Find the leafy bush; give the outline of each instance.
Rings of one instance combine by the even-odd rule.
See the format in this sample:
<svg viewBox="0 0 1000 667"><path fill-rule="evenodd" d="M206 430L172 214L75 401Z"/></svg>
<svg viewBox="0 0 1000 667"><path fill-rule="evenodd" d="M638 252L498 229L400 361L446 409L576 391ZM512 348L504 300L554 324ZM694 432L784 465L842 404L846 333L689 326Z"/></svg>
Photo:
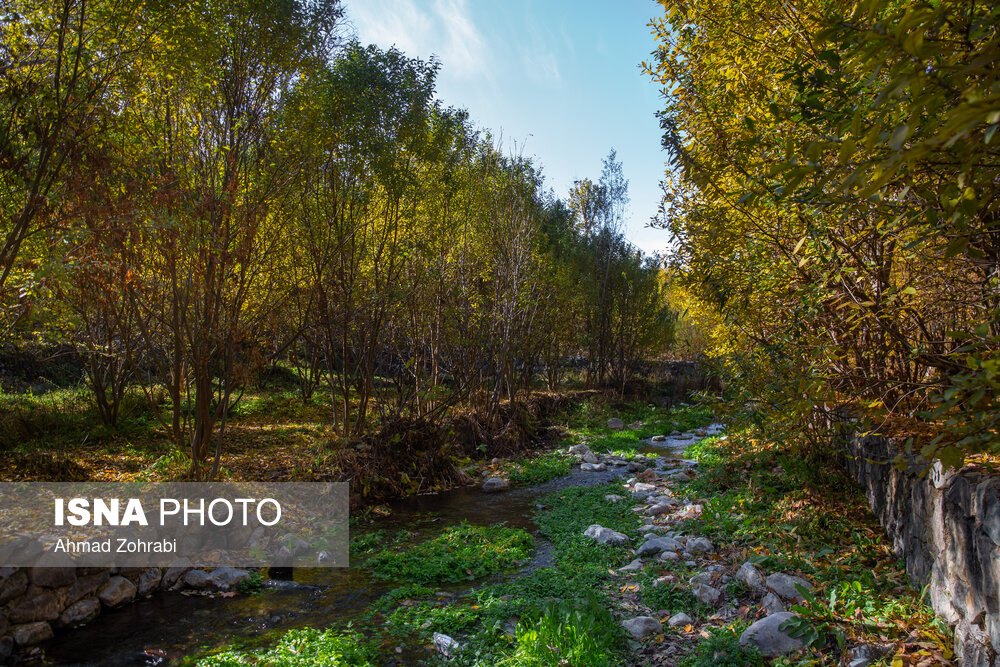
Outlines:
<svg viewBox="0 0 1000 667"><path fill-rule="evenodd" d="M742 647L739 643L739 633L736 627L714 628L709 631L709 637L699 643L694 653L688 656L680 663L680 667L760 667L764 664L763 659L756 647Z"/></svg>

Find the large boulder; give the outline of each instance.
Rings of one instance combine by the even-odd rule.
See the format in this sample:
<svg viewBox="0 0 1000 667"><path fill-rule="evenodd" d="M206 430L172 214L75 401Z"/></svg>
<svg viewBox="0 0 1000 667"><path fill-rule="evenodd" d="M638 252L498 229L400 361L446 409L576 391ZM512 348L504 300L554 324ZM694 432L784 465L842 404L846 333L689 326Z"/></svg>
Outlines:
<svg viewBox="0 0 1000 667"><path fill-rule="evenodd" d="M509 483L504 479L496 477L491 477L485 481L481 488L484 493L494 493L509 490Z"/></svg>
<svg viewBox="0 0 1000 667"><path fill-rule="evenodd" d="M163 575L161 582L161 586L166 589L171 588L180 581L183 576L193 567L192 563L186 558L176 560L171 567L169 567Z"/></svg>
<svg viewBox="0 0 1000 667"><path fill-rule="evenodd" d="M109 580L110 576L109 571L105 569L95 573L78 576L75 582L66 590L66 603L71 604L85 597L95 594L97 590Z"/></svg>
<svg viewBox="0 0 1000 667"><path fill-rule="evenodd" d="M639 640L648 635L661 632L662 628L660 621L648 616L641 616L623 621L622 624L629 633L637 640Z"/></svg>
<svg viewBox="0 0 1000 667"><path fill-rule="evenodd" d="M211 575L203 570L196 569L192 569L185 574L183 578L183 583L188 587L198 589L208 588L211 585L212 581Z"/></svg>
<svg viewBox="0 0 1000 667"><path fill-rule="evenodd" d="M765 656L774 657L800 650L805 646L802 640L794 637L780 629L783 623L797 616L789 612L780 612L766 617L755 622L744 631L740 638L740 645L745 647L754 646Z"/></svg>
<svg viewBox="0 0 1000 667"><path fill-rule="evenodd" d="M599 543L611 546L622 546L628 543L629 539L625 534L615 531L597 524L593 524L586 529L584 533L585 536L594 540Z"/></svg>
<svg viewBox="0 0 1000 667"><path fill-rule="evenodd" d="M162 577L162 573L159 568L151 567L143 571L138 578L137 593L140 596L144 596L156 590L160 585Z"/></svg>
<svg viewBox="0 0 1000 667"><path fill-rule="evenodd" d="M0 582L0 605L24 593L28 586L28 578L23 569L18 569L10 574Z"/></svg>
<svg viewBox="0 0 1000 667"><path fill-rule="evenodd" d="M114 576L101 588L98 597L103 604L108 607L116 607L126 603L130 602L135 598L137 591L137 586L123 576Z"/></svg>

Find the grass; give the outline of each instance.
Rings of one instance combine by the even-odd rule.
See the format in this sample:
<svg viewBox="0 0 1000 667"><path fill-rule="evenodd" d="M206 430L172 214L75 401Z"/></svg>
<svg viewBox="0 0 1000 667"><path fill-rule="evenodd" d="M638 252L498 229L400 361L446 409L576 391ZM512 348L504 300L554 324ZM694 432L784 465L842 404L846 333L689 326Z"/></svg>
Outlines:
<svg viewBox="0 0 1000 667"><path fill-rule="evenodd" d="M754 647L745 648L739 645L739 635L745 628L745 624L734 624L733 626L711 629L705 639L699 643L693 652L687 656L679 663L679 667L760 667L764 664L763 659L758 650Z"/></svg>
<svg viewBox="0 0 1000 667"><path fill-rule="evenodd" d="M512 654L497 663L500 667L556 667L564 665L586 665L590 667L612 667L620 664L619 659L624 642L616 621L605 607L591 599L587 604L572 608L566 608L551 602L529 618L521 620L515 631L516 647Z"/></svg>
<svg viewBox="0 0 1000 667"><path fill-rule="evenodd" d="M534 547L534 540L526 531L497 524L492 526L476 526L464 522L445 529L439 536L409 547L398 549L392 546L370 559L366 565L377 578L420 583L443 583L473 580L513 567L530 556Z"/></svg>
<svg viewBox="0 0 1000 667"><path fill-rule="evenodd" d="M568 474L574 461L569 457L555 452L551 452L535 457L524 458L511 464L508 473L508 478L511 483L516 485L525 486L540 484Z"/></svg>
<svg viewBox="0 0 1000 667"><path fill-rule="evenodd" d="M306 628L288 631L271 650L256 652L227 651L200 659L196 664L200 667L231 667L243 665L256 665L260 667L285 667L311 665L329 665L333 667L373 667L373 651L357 634Z"/></svg>
<svg viewBox="0 0 1000 667"><path fill-rule="evenodd" d="M818 585L807 604L793 608L812 628L806 636L812 640L811 650L803 658L785 659L787 664L835 664L836 648L843 638L882 643L918 636L949 654L951 641L917 591L910 586L906 573L870 512L862 493L848 476L829 465L820 466L802 456L790 443L782 442L757 429L733 433L727 439L707 439L690 448L687 454L700 461L700 476L680 488L689 495L703 499L703 515L687 521L679 529L705 535L723 549L734 553L734 558L756 562L765 571L801 572ZM704 641L719 643L725 638L720 634ZM708 662L691 662L689 667L712 664Z"/></svg>

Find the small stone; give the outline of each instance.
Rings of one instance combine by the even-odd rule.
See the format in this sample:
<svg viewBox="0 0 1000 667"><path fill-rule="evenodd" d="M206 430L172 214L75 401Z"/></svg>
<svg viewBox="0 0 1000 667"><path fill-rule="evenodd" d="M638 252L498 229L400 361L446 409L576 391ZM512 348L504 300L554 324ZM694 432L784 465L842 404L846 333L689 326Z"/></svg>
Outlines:
<svg viewBox="0 0 1000 667"><path fill-rule="evenodd" d="M685 564L686 567L693 568L697 566L697 565L696 561L690 560L686 560L684 564Z"/></svg>
<svg viewBox="0 0 1000 667"><path fill-rule="evenodd" d="M637 473L643 470L645 467L644 465L636 461L631 461L627 463L627 471L633 473Z"/></svg>
<svg viewBox="0 0 1000 667"><path fill-rule="evenodd" d="M114 607L124 604L133 600L137 592L137 587L129 580L121 576L114 576L103 586L98 595L98 597L105 606Z"/></svg>
<svg viewBox="0 0 1000 667"><path fill-rule="evenodd" d="M688 541L686 545L687 550L692 553L707 553L714 550L712 543L707 538L701 537L697 537Z"/></svg>
<svg viewBox="0 0 1000 667"><path fill-rule="evenodd" d="M606 544L610 546L621 546L627 544L629 540L627 536L621 533L599 525L594 523L585 530L584 535L602 544Z"/></svg>
<svg viewBox="0 0 1000 667"><path fill-rule="evenodd" d="M642 560L637 558L626 565L618 569L619 572L630 572L641 571L643 566Z"/></svg>
<svg viewBox="0 0 1000 667"><path fill-rule="evenodd" d="M668 625L672 627L683 627L693 623L693 619L685 613L681 612L672 616L668 621Z"/></svg>
<svg viewBox="0 0 1000 667"><path fill-rule="evenodd" d="M771 592L768 592L762 600L761 605L768 615L770 615L786 611L784 604L778 596Z"/></svg>
<svg viewBox="0 0 1000 667"><path fill-rule="evenodd" d="M796 589L796 585L800 585L807 590L812 590L812 585L808 582L800 577L788 575L783 573L774 573L767 577L765 583L767 588L783 599L802 602L804 599Z"/></svg>
<svg viewBox="0 0 1000 667"><path fill-rule="evenodd" d="M649 494L656 490L656 488L654 485L642 482L638 482L633 485L632 490L632 494L644 493Z"/></svg>
<svg viewBox="0 0 1000 667"><path fill-rule="evenodd" d="M15 643L21 646L27 646L36 644L47 640L53 638L53 632L51 627L47 622L41 621L22 625L15 626L13 630L13 638Z"/></svg>
<svg viewBox="0 0 1000 667"><path fill-rule="evenodd" d="M569 448L568 453L571 455L579 456L583 456L592 452L588 445L584 444L576 444Z"/></svg>
<svg viewBox="0 0 1000 667"><path fill-rule="evenodd" d="M593 472L601 472L606 470L607 468L606 464L602 463L583 463L580 467L580 471Z"/></svg>
<svg viewBox="0 0 1000 667"><path fill-rule="evenodd" d="M655 555L663 551L676 551L681 549L682 545L674 539L667 537L657 537L647 541L636 550L636 555L640 557L648 555Z"/></svg>
<svg viewBox="0 0 1000 667"><path fill-rule="evenodd" d="M620 430L624 428L624 423L621 419L617 418L610 418L607 422L607 427L612 430Z"/></svg>
<svg viewBox="0 0 1000 667"><path fill-rule="evenodd" d="M747 561L739 568L735 575L736 579L743 582L750 588L757 591L764 590L765 586L764 579L758 568L752 563Z"/></svg>
<svg viewBox="0 0 1000 667"><path fill-rule="evenodd" d="M654 442L662 442L666 440L666 436L662 435L655 435L650 439Z"/></svg>
<svg viewBox="0 0 1000 667"><path fill-rule="evenodd" d="M701 601L709 605L715 605L721 597L721 591L711 586L704 584L696 584L692 589L692 593Z"/></svg>
<svg viewBox="0 0 1000 667"><path fill-rule="evenodd" d="M662 629L662 624L657 620L648 616L641 616L621 622L622 624L637 641L648 635L660 632Z"/></svg>
<svg viewBox="0 0 1000 667"><path fill-rule="evenodd" d="M795 638L780 629L781 624L797 616L789 612L782 612L773 614L755 622L744 631L739 640L741 646L756 646L763 655L773 657L803 649L804 644L801 639Z"/></svg>
<svg viewBox="0 0 1000 667"><path fill-rule="evenodd" d="M480 489L485 493L493 493L509 490L509 483L504 479L496 477L493 477L486 480Z"/></svg>
<svg viewBox="0 0 1000 667"><path fill-rule="evenodd" d="M591 464L596 464L599 462L599 458L592 452L588 452L581 457L583 462Z"/></svg>
<svg viewBox="0 0 1000 667"><path fill-rule="evenodd" d="M609 494L605 496L605 500L609 502L616 503L623 501L625 498L622 496L615 494Z"/></svg>
<svg viewBox="0 0 1000 667"><path fill-rule="evenodd" d="M679 555L674 551L664 551L659 554L659 560L665 562L670 562L679 560Z"/></svg>
<svg viewBox="0 0 1000 667"><path fill-rule="evenodd" d="M445 657L450 658L457 654L462 647L458 642L449 636L435 632L433 635L433 643L437 651Z"/></svg>
<svg viewBox="0 0 1000 667"><path fill-rule="evenodd" d="M713 575L709 572L700 572L689 579L689 585L694 586L700 584L710 585L713 580Z"/></svg>
<svg viewBox="0 0 1000 667"><path fill-rule="evenodd" d="M672 505L666 504L656 504L649 508L642 513L648 516L657 516L669 513L672 509Z"/></svg>

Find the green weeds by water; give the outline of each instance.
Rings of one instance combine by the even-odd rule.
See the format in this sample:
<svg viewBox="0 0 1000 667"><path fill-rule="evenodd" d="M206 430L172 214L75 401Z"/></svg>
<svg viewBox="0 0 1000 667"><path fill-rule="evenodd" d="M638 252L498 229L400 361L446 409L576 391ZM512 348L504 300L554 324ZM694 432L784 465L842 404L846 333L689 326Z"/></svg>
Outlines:
<svg viewBox="0 0 1000 667"><path fill-rule="evenodd" d="M562 454L552 452L537 457L523 459L512 464L509 474L509 481L514 484L524 486L540 484L565 475L569 473L572 463L571 458Z"/></svg>
<svg viewBox="0 0 1000 667"><path fill-rule="evenodd" d="M243 665L255 665L261 667L287 667L309 665L328 665L334 667L372 667L373 652L358 635L351 633L342 633L306 628L288 631L271 650L259 652L250 652L228 651L204 658L198 661L198 667L233 667Z"/></svg>
<svg viewBox="0 0 1000 667"><path fill-rule="evenodd" d="M525 531L500 525L488 526L476 526L464 522L444 530L439 536L403 549L389 548L368 561L367 565L378 578L419 583L457 582L476 579L513 567L530 556L534 547L533 538Z"/></svg>

